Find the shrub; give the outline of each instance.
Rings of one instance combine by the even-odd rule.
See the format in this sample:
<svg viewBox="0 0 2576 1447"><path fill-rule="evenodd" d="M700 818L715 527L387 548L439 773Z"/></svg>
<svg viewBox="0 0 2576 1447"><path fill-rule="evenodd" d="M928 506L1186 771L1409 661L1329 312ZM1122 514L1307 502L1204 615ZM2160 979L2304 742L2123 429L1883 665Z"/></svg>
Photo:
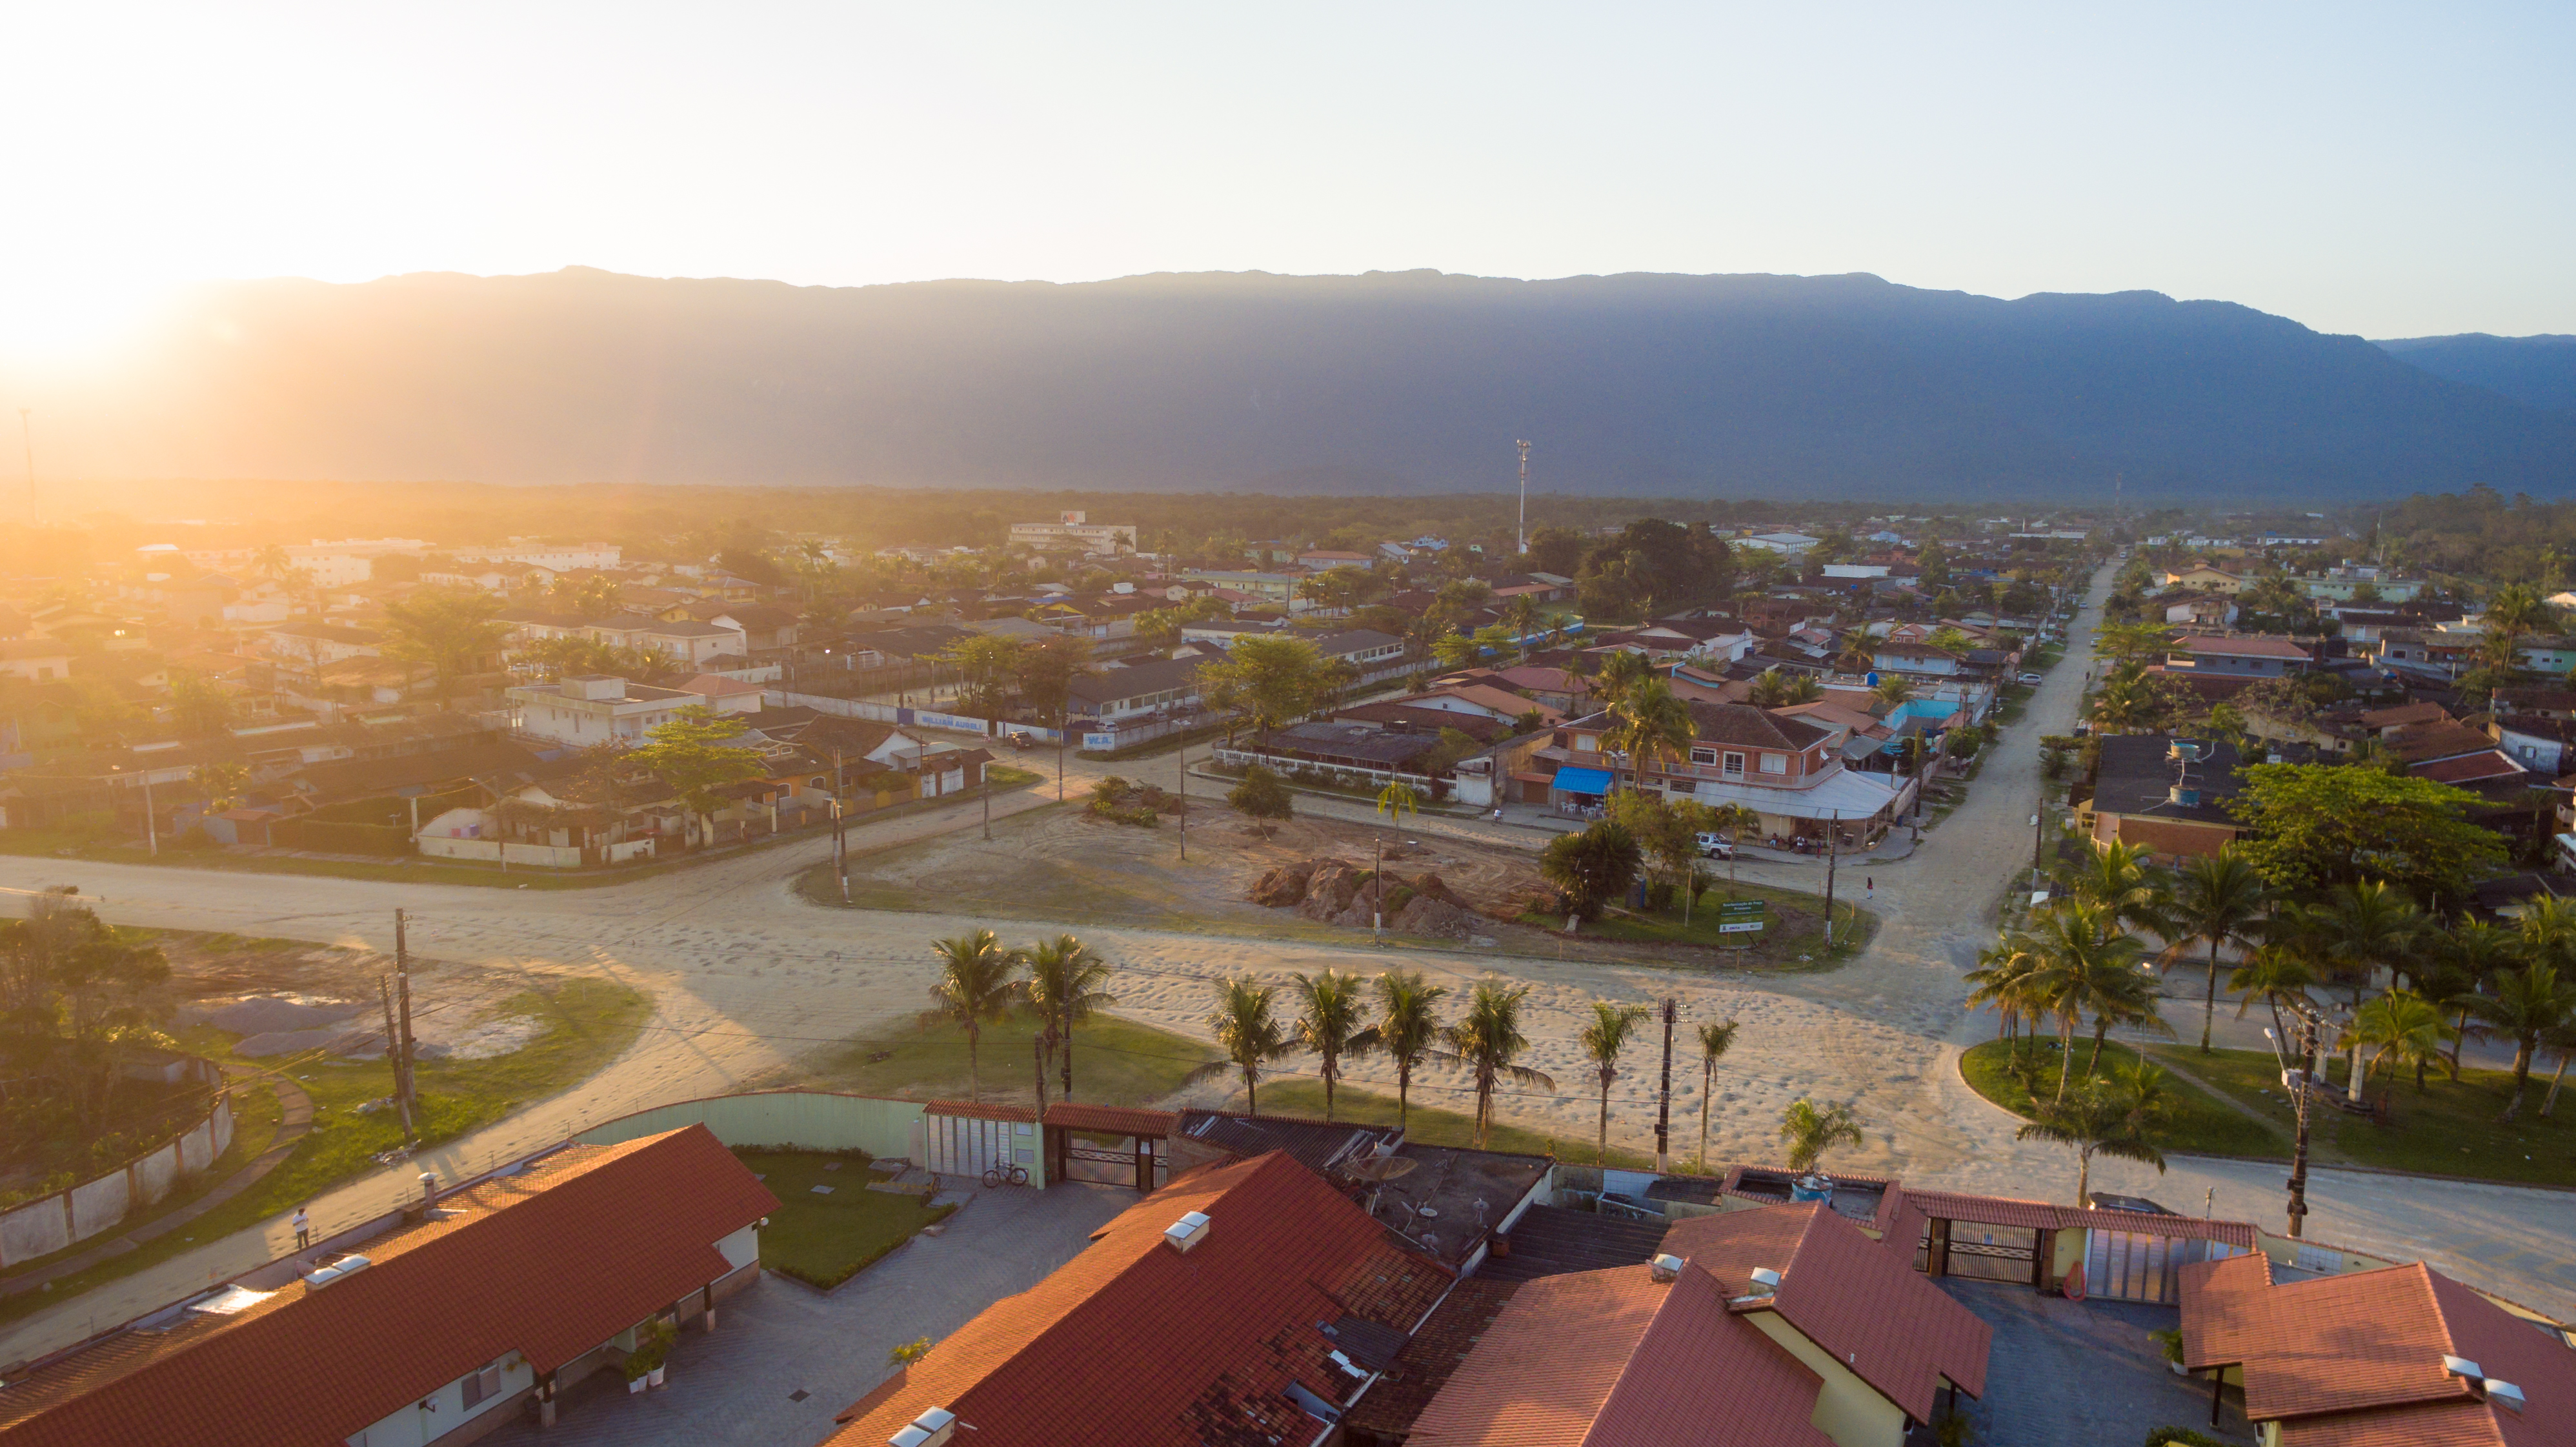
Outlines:
<svg viewBox="0 0 2576 1447"><path fill-rule="evenodd" d="M1265 767L1255 765L1246 771L1242 782L1227 795L1227 801L1233 809L1258 823L1266 837L1273 822L1293 817L1293 797L1277 774Z"/></svg>
<svg viewBox="0 0 2576 1447"><path fill-rule="evenodd" d="M1096 799L1087 808L1093 816L1114 822L1144 828L1159 828L1160 817L1153 809L1141 806L1127 806Z"/></svg>
<svg viewBox="0 0 2576 1447"><path fill-rule="evenodd" d="M2185 1360L2183 1335L2178 1327L2154 1330L2149 1335L2157 1342L2167 1362L2177 1364Z"/></svg>
<svg viewBox="0 0 2576 1447"><path fill-rule="evenodd" d="M1118 776L1112 775L1097 781L1092 791L1095 804L1115 805L1131 788L1127 781Z"/></svg>
<svg viewBox="0 0 2576 1447"><path fill-rule="evenodd" d="M664 1365L677 1335L676 1328L667 1319L656 1317L636 1330L637 1346L622 1365L626 1381L633 1381Z"/></svg>
<svg viewBox="0 0 2576 1447"><path fill-rule="evenodd" d="M2163 1426L2150 1430L2142 1447L2185 1447L2227 1447L2221 1440L2195 1429L2177 1426Z"/></svg>

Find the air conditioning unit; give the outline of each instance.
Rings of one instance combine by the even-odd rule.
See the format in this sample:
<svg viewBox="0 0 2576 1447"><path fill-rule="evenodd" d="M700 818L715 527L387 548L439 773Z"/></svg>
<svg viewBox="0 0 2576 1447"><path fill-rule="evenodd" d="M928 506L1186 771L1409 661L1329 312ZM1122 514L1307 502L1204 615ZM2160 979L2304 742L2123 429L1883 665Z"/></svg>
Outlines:
<svg viewBox="0 0 2576 1447"><path fill-rule="evenodd" d="M1166 1244L1179 1253L1186 1254L1207 1237L1212 1219L1203 1212L1192 1211L1187 1213L1166 1230L1164 1237Z"/></svg>
<svg viewBox="0 0 2576 1447"><path fill-rule="evenodd" d="M915 1420L888 1439L889 1447L944 1447L955 1434L956 1414L944 1408L934 1407L924 1410Z"/></svg>
<svg viewBox="0 0 2576 1447"><path fill-rule="evenodd" d="M1666 1252L1655 1256L1650 1261L1650 1279L1655 1282L1668 1284L1676 1280L1684 1265L1683 1259Z"/></svg>

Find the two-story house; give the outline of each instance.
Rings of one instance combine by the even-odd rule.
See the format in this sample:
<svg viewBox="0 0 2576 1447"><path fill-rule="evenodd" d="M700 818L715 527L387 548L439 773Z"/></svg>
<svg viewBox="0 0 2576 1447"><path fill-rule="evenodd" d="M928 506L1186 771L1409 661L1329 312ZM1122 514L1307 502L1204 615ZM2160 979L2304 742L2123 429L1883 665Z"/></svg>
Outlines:
<svg viewBox="0 0 2576 1447"><path fill-rule="evenodd" d="M1607 712L1572 721L1556 729L1556 741L1532 756L1531 767L1545 776L1537 782L1522 780L1524 802L1545 802L1564 812L1585 814L1617 788L1640 788L1714 805L1730 804L1750 808L1760 819L1753 833L1784 838L1814 836L1821 824L1838 823L1855 842L1872 837L1892 821L1912 787L1846 767L1850 728L1737 703L1690 702L1694 738L1687 754L1639 760L1610 750L1603 740L1615 723Z"/></svg>

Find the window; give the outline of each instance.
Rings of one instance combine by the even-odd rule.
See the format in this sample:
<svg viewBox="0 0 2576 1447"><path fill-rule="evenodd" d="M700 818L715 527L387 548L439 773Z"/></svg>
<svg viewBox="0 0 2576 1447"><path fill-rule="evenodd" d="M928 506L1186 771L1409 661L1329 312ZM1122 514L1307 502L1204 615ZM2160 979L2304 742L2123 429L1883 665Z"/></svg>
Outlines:
<svg viewBox="0 0 2576 1447"><path fill-rule="evenodd" d="M1715 750L1705 749L1695 749L1690 753L1691 761L1697 765L1715 765L1717 761L1717 754Z"/></svg>
<svg viewBox="0 0 2576 1447"><path fill-rule="evenodd" d="M1745 773L1745 755L1737 752L1728 752L1723 755L1722 772L1726 777L1739 778Z"/></svg>
<svg viewBox="0 0 2576 1447"><path fill-rule="evenodd" d="M1587 735L1576 735L1573 742L1574 751L1597 751L1599 747L1597 736Z"/></svg>
<svg viewBox="0 0 2576 1447"><path fill-rule="evenodd" d="M1760 771L1766 774L1785 774L1788 770L1787 755L1767 752L1761 755Z"/></svg>
<svg viewBox="0 0 2576 1447"><path fill-rule="evenodd" d="M502 1389L502 1364L497 1361L462 1378L463 1405L470 1410L485 1400L499 1395Z"/></svg>

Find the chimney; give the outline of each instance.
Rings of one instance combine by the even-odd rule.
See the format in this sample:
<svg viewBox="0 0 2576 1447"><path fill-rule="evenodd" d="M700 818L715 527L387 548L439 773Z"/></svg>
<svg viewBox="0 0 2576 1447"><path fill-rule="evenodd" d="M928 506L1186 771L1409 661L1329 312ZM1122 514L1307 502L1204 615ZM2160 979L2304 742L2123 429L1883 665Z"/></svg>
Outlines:
<svg viewBox="0 0 2576 1447"><path fill-rule="evenodd" d="M1203 1212L1189 1211L1164 1232L1164 1240L1174 1251L1186 1255L1207 1237L1212 1219Z"/></svg>
<svg viewBox="0 0 2576 1447"><path fill-rule="evenodd" d="M1651 1280L1660 1284L1668 1284L1676 1280L1684 1264L1681 1258L1668 1253L1655 1255L1649 1263Z"/></svg>
<svg viewBox="0 0 2576 1447"><path fill-rule="evenodd" d="M912 1423L901 1429L888 1439L889 1447L944 1447L954 1435L957 1422L956 1414L942 1407L932 1407L924 1410Z"/></svg>

